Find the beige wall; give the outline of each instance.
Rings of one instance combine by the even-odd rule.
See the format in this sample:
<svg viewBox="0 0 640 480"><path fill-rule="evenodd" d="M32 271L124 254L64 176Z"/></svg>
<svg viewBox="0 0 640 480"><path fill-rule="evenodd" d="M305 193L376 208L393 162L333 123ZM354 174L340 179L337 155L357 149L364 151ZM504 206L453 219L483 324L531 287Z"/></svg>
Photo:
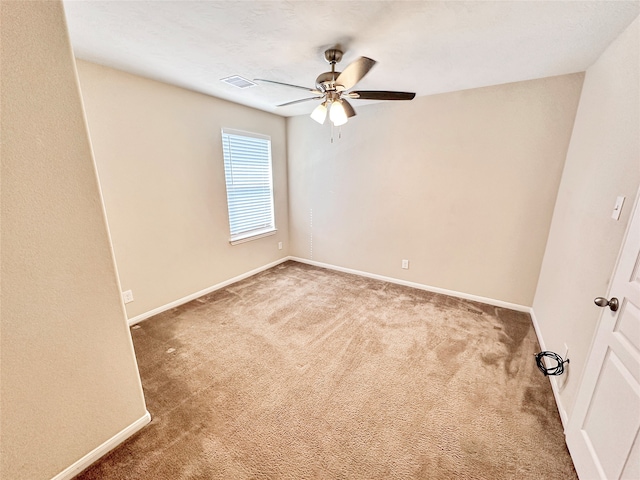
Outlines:
<svg viewBox="0 0 640 480"><path fill-rule="evenodd" d="M86 62L78 61L79 77L119 272L123 290L132 289L135 301L126 305L129 318L148 312L286 256L288 251L287 182L285 118ZM230 245L221 139L221 131L223 127L271 135L277 234L234 246ZM278 242L283 242L284 250L278 250Z"/></svg>
<svg viewBox="0 0 640 480"><path fill-rule="evenodd" d="M588 352L601 310L593 304L593 298L607 294L615 263L640 181L640 127L639 20L637 20L603 53L596 63L587 70L547 246L533 307L547 348L562 353L565 341L569 348L570 365L568 374L559 379L562 388L561 405L570 416ZM627 196L619 222L611 216L617 195Z"/></svg>
<svg viewBox="0 0 640 480"><path fill-rule="evenodd" d="M304 116L288 119L289 188L292 255L340 266L525 306L532 303L558 187L576 111L583 75L571 75L424 97L405 103L393 102L357 107L358 116L342 127L342 138L330 143L330 126L321 126ZM410 259L410 270L401 270L401 259Z"/></svg>
<svg viewBox="0 0 640 480"><path fill-rule="evenodd" d="M1 2L2 200L1 249L1 417L0 450L2 479L49 479L146 414L135 358L123 308L88 137L61 3L57 1L29 2L10 2Z"/></svg>

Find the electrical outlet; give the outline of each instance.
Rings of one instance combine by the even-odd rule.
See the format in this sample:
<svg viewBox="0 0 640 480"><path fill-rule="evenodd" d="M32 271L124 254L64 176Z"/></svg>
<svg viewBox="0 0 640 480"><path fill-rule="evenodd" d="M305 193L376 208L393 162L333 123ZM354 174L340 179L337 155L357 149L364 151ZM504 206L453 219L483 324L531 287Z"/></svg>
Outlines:
<svg viewBox="0 0 640 480"><path fill-rule="evenodd" d="M278 242L278 248L280 251L283 247L283 243L282 242Z"/></svg>
<svg viewBox="0 0 640 480"><path fill-rule="evenodd" d="M402 262L402 269L409 269L409 260L405 259L403 259Z"/></svg>
<svg viewBox="0 0 640 480"><path fill-rule="evenodd" d="M122 291L122 295L124 303L126 304L134 301L132 290L128 290L123 292Z"/></svg>

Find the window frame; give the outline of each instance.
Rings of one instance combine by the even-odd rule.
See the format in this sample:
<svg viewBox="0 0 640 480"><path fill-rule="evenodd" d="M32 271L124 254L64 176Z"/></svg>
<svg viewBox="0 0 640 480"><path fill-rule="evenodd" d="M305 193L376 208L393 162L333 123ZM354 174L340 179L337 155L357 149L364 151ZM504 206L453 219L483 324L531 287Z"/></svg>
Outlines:
<svg viewBox="0 0 640 480"><path fill-rule="evenodd" d="M221 132L223 163L225 182L225 188L227 204L227 214L229 225L229 244L235 245L276 234L277 232L275 217L275 209L273 179L273 169L272 144L270 136L253 132L227 128L222 128ZM267 141L269 198L269 204L270 224L265 227L248 229L232 234L232 218L233 216L231 207L234 201L230 199L230 190L228 181L231 174L232 177L233 156L231 152L229 160L225 151L230 150L229 136L234 136L262 140ZM228 172L228 166L232 168Z"/></svg>

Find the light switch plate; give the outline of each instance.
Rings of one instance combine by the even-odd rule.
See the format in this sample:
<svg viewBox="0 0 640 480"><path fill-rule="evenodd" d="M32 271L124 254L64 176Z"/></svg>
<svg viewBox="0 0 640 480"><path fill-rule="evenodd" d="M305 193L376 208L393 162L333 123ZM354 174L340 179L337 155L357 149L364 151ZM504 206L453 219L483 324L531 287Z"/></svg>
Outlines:
<svg viewBox="0 0 640 480"><path fill-rule="evenodd" d="M624 196L618 196L616 200L616 202L611 217L616 220L620 220L619 219L621 213L625 198Z"/></svg>

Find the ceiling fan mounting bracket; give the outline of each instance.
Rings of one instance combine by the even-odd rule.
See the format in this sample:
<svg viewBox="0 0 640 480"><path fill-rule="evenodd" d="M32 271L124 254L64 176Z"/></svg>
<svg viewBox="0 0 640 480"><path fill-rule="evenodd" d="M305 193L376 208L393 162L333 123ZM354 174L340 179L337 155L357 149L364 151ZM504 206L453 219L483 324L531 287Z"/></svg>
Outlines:
<svg viewBox="0 0 640 480"><path fill-rule="evenodd" d="M325 51L325 58L328 63L332 64L332 65L341 61L343 54L342 50L337 49L333 48L335 49L329 49Z"/></svg>

